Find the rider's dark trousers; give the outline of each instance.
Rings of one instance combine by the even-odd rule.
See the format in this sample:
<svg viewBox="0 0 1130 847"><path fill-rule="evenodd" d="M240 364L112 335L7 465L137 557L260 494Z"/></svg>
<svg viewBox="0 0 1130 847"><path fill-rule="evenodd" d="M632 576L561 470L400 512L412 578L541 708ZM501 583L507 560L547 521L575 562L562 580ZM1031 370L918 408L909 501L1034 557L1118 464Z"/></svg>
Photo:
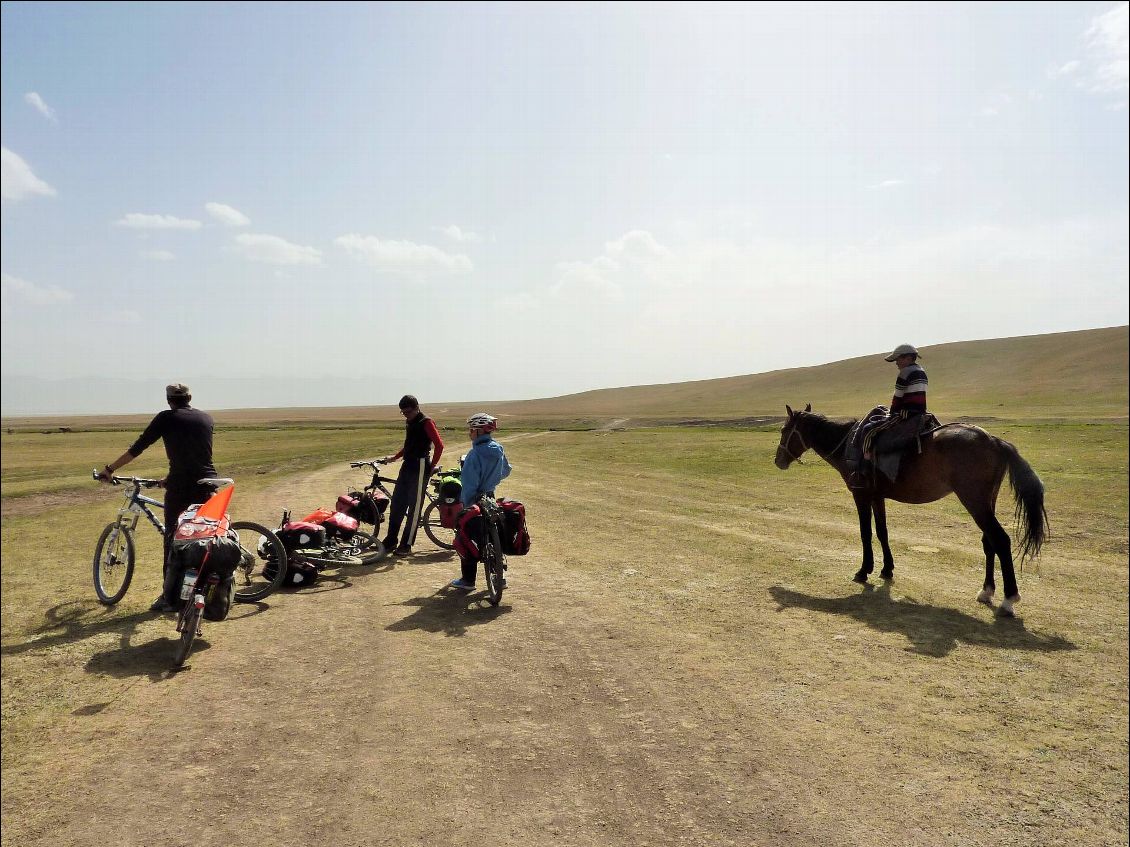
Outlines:
<svg viewBox="0 0 1130 847"><path fill-rule="evenodd" d="M410 459L406 458L402 463L389 508L389 522L385 538L408 548L414 544L423 509L423 503L425 496L425 486L430 470L427 458ZM402 523L405 523L403 538L399 538Z"/></svg>
<svg viewBox="0 0 1130 847"><path fill-rule="evenodd" d="M164 522L165 528L164 543L163 574L165 578L164 593L167 600L174 603L179 589L179 574L175 568L169 569L172 542L180 515L192 504L203 504L216 490L209 486L191 484L186 486L172 486L167 489L164 501Z"/></svg>

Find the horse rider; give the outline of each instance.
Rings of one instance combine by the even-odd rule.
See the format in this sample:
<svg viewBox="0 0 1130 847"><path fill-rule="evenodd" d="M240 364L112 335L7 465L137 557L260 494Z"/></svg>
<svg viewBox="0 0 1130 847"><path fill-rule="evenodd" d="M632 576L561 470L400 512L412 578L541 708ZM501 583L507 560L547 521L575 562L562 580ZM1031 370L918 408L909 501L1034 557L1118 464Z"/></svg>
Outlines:
<svg viewBox="0 0 1130 847"><path fill-rule="evenodd" d="M861 439L863 446L863 459L857 471L853 473L849 481L849 486L854 489L867 489L870 484L873 439L883 430L891 426L897 421L927 413L927 392L928 380L924 369L918 364L919 352L912 344L901 344L885 357L885 361L894 363L899 370L888 416L866 421L861 428Z"/></svg>

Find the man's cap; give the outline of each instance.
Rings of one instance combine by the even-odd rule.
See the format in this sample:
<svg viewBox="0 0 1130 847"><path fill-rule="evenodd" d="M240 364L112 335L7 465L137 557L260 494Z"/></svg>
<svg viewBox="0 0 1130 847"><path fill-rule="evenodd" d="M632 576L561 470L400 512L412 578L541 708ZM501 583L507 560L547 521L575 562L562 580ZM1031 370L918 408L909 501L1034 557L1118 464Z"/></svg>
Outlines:
<svg viewBox="0 0 1130 847"><path fill-rule="evenodd" d="M913 355L917 357L919 354L917 350L913 345L907 344L902 344L895 348L889 355L885 357L885 361L889 362L893 362L899 357L905 355Z"/></svg>
<svg viewBox="0 0 1130 847"><path fill-rule="evenodd" d="M173 398L185 398L190 396L191 394L189 387L180 383L171 384L166 386L166 397L170 399Z"/></svg>

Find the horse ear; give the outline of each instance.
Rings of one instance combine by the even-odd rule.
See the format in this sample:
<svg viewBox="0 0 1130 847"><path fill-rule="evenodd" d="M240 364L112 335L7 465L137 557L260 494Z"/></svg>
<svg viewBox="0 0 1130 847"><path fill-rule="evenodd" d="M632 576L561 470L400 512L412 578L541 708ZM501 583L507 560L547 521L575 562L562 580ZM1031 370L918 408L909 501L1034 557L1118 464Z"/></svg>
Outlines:
<svg viewBox="0 0 1130 847"><path fill-rule="evenodd" d="M788 416L791 417L795 414L794 413L790 406L786 403L786 408Z"/></svg>
<svg viewBox="0 0 1130 847"><path fill-rule="evenodd" d="M809 403L810 404L806 404L805 411L806 412L811 412L811 404Z"/></svg>

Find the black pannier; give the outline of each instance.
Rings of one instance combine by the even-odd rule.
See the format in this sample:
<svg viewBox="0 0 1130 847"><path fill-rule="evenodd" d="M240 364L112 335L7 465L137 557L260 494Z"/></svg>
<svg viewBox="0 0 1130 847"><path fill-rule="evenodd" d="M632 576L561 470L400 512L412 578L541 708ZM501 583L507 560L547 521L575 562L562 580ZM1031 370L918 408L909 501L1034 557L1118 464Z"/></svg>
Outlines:
<svg viewBox="0 0 1130 847"><path fill-rule="evenodd" d="M327 535L325 528L318 525L306 522L290 522L277 532L277 536L287 550L302 548L321 548L325 547Z"/></svg>

